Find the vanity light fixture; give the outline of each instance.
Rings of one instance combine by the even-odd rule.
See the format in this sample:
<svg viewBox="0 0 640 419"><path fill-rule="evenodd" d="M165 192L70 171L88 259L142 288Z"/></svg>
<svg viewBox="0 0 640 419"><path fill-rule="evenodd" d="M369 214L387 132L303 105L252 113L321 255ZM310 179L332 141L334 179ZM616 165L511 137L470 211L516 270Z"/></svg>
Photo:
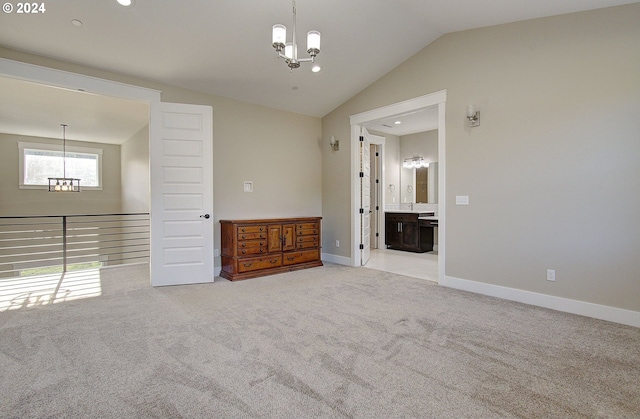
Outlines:
<svg viewBox="0 0 640 419"><path fill-rule="evenodd" d="M336 139L335 136L331 136L330 144L332 148L334 151L338 151L339 149L339 140Z"/></svg>
<svg viewBox="0 0 640 419"><path fill-rule="evenodd" d="M300 63L305 62L315 63L315 57L320 53L320 44L321 36L320 32L314 30L307 32L307 53L311 56L308 58L298 58L297 44L296 39L296 5L295 0L293 0L293 19L292 42L286 42L286 27L281 24L274 25L272 31L272 46L275 48L279 58L283 58L291 71L296 68L300 68Z"/></svg>
<svg viewBox="0 0 640 419"><path fill-rule="evenodd" d="M468 104L466 110L466 115L469 125L469 127L476 127L480 125L480 112L476 109L476 105Z"/></svg>
<svg viewBox="0 0 640 419"><path fill-rule="evenodd" d="M412 168L416 168L429 167L429 163L425 161L423 157L410 157L412 158L408 158L404 159L403 164L403 168L412 169Z"/></svg>

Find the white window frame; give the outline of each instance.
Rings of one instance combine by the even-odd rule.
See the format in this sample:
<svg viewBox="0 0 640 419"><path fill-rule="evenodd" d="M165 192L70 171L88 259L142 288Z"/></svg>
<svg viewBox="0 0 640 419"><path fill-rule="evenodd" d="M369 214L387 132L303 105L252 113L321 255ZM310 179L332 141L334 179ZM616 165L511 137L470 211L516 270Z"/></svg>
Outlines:
<svg viewBox="0 0 640 419"><path fill-rule="evenodd" d="M48 184L40 185L30 185L24 183L25 173L25 150L33 150L54 151L63 152L63 147L55 144L40 143L18 142L19 154L19 189L48 189ZM97 170L98 186L86 186L81 183L81 190L103 190L102 173L102 161L103 149L95 148L71 146L65 146L68 153L81 153L97 155Z"/></svg>

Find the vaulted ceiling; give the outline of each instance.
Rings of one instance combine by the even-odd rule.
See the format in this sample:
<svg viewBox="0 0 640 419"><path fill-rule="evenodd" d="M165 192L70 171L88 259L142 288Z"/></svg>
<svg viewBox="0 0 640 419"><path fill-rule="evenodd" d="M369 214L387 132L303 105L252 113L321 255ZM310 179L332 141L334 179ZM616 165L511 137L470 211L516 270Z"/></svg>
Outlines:
<svg viewBox="0 0 640 419"><path fill-rule="evenodd" d="M0 18L0 46L172 85L311 116L322 117L442 35L451 32L522 20L637 2L628 0L488 0L481 2L474 0L297 0L297 32L299 51L304 54L307 30L318 30L322 33L321 51L316 60L323 70L315 74L308 63L291 72L271 46L271 27L278 22L286 25L290 39L292 26L292 2L288 0L197 0L181 1L159 0L135 0L132 7L122 7L114 0L88 1L84 0L45 1L45 11L35 14L1 13Z"/></svg>

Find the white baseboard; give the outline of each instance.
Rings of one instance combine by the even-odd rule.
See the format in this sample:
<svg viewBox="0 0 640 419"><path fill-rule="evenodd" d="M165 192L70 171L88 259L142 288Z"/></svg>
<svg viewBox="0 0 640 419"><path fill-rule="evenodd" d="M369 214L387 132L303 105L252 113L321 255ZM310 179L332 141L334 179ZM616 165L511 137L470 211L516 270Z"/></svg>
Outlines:
<svg viewBox="0 0 640 419"><path fill-rule="evenodd" d="M446 275L440 285L461 290L523 303L565 312L613 322L636 327L640 327L640 312L559 297L501 286L447 276Z"/></svg>
<svg viewBox="0 0 640 419"><path fill-rule="evenodd" d="M321 257L322 261L343 265L352 266L352 262L350 258L331 254L323 253L322 253Z"/></svg>

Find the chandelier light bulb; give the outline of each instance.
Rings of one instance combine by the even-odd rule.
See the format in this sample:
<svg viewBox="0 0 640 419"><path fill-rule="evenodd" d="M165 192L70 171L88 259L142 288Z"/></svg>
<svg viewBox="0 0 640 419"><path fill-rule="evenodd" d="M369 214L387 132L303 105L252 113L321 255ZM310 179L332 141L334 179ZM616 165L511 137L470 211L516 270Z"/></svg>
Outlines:
<svg viewBox="0 0 640 419"><path fill-rule="evenodd" d="M314 30L307 32L307 52L310 56L306 58L299 58L298 54L296 36L296 9L295 0L292 1L293 11L293 15L292 42L286 42L286 27L281 24L277 24L272 27L272 45L275 49L279 58L284 58L287 65L291 70L300 67L300 63L305 62L315 63L315 58L320 52L320 45L321 37L320 32ZM317 68L314 72L318 72Z"/></svg>

